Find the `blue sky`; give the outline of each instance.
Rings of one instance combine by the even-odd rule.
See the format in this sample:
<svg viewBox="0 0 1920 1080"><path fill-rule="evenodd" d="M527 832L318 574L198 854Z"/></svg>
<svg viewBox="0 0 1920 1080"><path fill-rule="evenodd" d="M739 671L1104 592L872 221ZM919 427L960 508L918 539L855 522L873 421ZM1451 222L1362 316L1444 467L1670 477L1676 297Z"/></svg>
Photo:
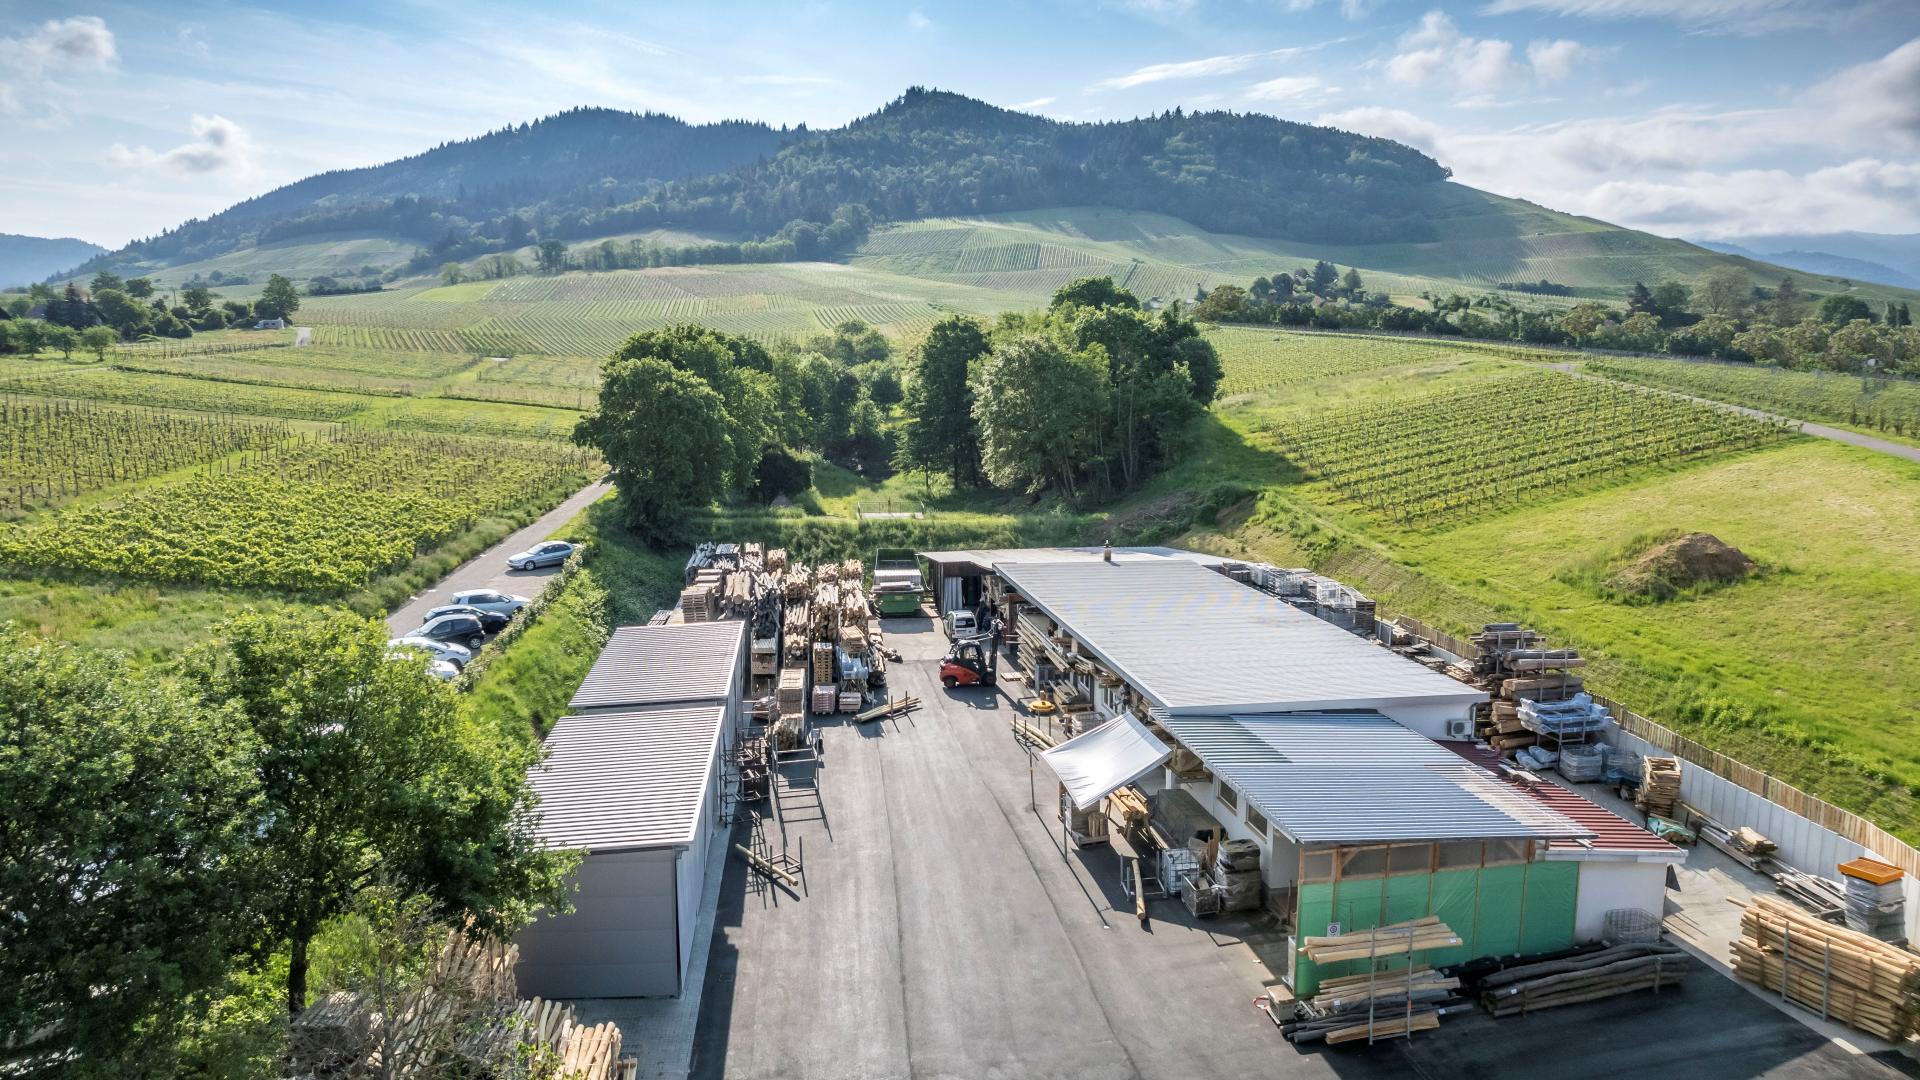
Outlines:
<svg viewBox="0 0 1920 1080"><path fill-rule="evenodd" d="M739 117L828 127L876 109L911 84L939 87L1068 120L1119 119L1179 106L1255 111L1397 138L1428 150L1474 186L1670 235L1725 237L1776 231L1920 231L1920 3L1915 0L1478 0L1469 4L1385 0L1064 0L1054 3L614 3L566 5L564 15L480 2L136 5L0 2L0 231L73 236L115 246L320 170L372 164L581 104L669 112L694 121Z"/></svg>

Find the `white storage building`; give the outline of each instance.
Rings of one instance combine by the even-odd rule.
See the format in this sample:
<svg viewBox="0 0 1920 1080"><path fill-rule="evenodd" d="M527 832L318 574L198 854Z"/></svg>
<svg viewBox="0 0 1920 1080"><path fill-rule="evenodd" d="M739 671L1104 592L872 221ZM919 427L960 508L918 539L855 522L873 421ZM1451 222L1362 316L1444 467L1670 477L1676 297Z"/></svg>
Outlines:
<svg viewBox="0 0 1920 1080"><path fill-rule="evenodd" d="M723 757L741 720L745 677L747 624L737 621L622 628L616 631L571 702L573 714L559 721L546 738L550 758L530 778L541 803L538 835L548 846L584 850L571 915L543 915L517 937L521 957L516 975L523 995L563 999L674 996L684 985L703 899L719 882L709 871L715 846L722 844Z"/></svg>

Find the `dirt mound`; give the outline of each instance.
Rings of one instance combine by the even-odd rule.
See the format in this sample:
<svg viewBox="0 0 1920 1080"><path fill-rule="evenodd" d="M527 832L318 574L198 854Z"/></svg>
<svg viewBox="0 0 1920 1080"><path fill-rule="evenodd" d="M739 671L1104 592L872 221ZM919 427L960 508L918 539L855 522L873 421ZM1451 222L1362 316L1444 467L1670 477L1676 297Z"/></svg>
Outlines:
<svg viewBox="0 0 1920 1080"><path fill-rule="evenodd" d="M1759 570L1758 564L1739 550L1706 533L1693 531L1652 546L1608 578L1606 584L1611 591L1624 596L1663 600L1704 585L1724 585L1742 580Z"/></svg>

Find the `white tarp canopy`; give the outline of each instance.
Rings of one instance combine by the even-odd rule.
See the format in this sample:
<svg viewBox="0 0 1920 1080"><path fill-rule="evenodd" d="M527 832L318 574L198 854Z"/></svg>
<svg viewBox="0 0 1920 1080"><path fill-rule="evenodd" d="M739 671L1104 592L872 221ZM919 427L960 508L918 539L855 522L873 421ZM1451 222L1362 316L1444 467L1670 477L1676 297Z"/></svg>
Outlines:
<svg viewBox="0 0 1920 1080"><path fill-rule="evenodd" d="M1128 712L1040 753L1057 775L1079 810L1086 811L1117 789L1130 783L1157 767L1171 755L1173 751Z"/></svg>

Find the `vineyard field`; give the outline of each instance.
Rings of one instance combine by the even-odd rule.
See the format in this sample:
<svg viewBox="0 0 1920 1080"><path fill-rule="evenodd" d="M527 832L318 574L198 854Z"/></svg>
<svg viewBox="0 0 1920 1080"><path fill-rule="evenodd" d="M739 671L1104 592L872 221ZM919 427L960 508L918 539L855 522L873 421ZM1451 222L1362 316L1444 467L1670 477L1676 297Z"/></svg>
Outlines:
<svg viewBox="0 0 1920 1080"><path fill-rule="evenodd" d="M291 438L232 457L189 477L155 484L116 502L71 508L0 529L0 561L16 567L95 571L127 578L337 595L363 585L376 574L396 568L488 515L550 505L591 478L593 463L585 453L531 442L390 434L341 429L324 436Z"/></svg>
<svg viewBox="0 0 1920 1080"><path fill-rule="evenodd" d="M443 398L398 399L388 407L368 414L362 419L365 424L405 430L568 442L581 413L573 409Z"/></svg>
<svg viewBox="0 0 1920 1080"><path fill-rule="evenodd" d="M276 422L102 405L91 401L21 396L0 396L0 519L9 519L61 504L89 492L207 462L243 450L258 450L277 444L287 436L286 426Z"/></svg>
<svg viewBox="0 0 1920 1080"><path fill-rule="evenodd" d="M1531 502L1562 495L1592 481L1618 482L1636 470L1753 449L1796 437L1782 426L1669 395L1553 372L1508 374L1406 400L1292 415L1264 425L1284 453L1351 504L1381 520L1400 525L1448 524L1508 511Z"/></svg>
<svg viewBox="0 0 1920 1080"><path fill-rule="evenodd" d="M1230 395L1270 390L1315 380L1408 365L1467 358L1532 359L1537 355L1495 345L1483 346L1420 339L1298 332L1263 328L1221 327L1207 333L1219 355L1223 370L1220 393Z"/></svg>
<svg viewBox="0 0 1920 1080"><path fill-rule="evenodd" d="M249 353L171 357L117 357L113 365L121 369L223 381L394 396L407 396L429 392L435 384L473 364L472 356L443 353L419 353L320 345Z"/></svg>
<svg viewBox="0 0 1920 1080"><path fill-rule="evenodd" d="M3 392L77 398L134 405L147 405L206 412L312 420L340 420L371 407L376 399L350 393L220 381L97 367L8 381L0 386Z"/></svg>
<svg viewBox="0 0 1920 1080"><path fill-rule="evenodd" d="M1908 436L1920 436L1920 381L1829 372L1799 371L1750 365L1692 361L1604 357L1588 360L1586 370L1611 378L1803 419L1848 425Z"/></svg>

